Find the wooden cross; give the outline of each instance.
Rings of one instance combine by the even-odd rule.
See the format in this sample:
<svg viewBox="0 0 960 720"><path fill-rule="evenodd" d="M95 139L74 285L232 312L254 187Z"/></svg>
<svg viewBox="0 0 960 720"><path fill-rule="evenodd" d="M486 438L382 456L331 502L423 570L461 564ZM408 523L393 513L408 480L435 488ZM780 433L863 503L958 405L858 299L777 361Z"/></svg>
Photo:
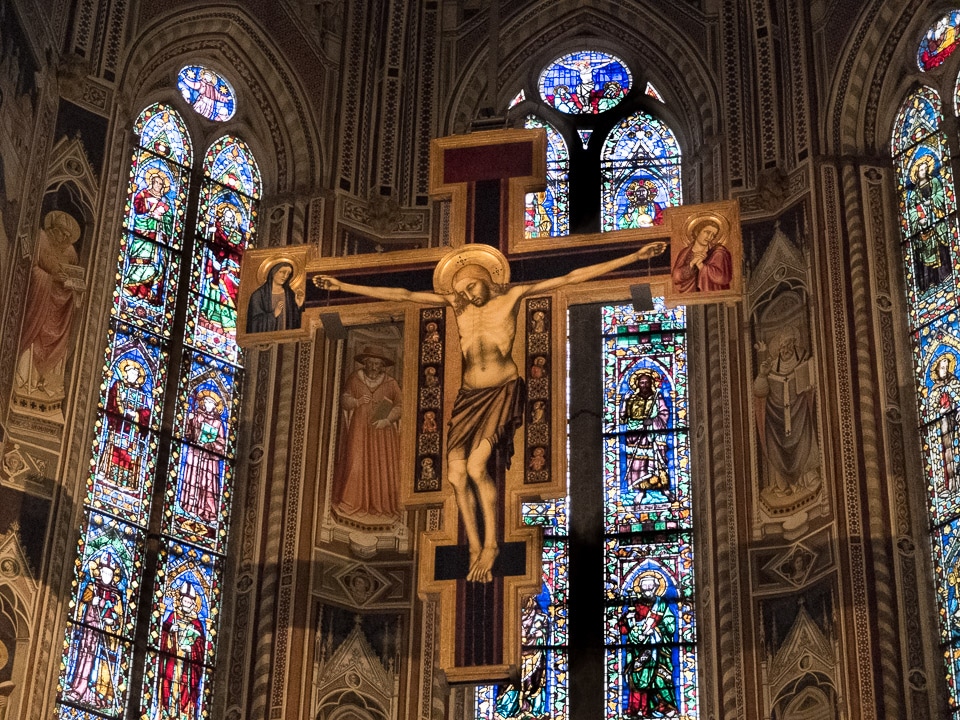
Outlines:
<svg viewBox="0 0 960 720"><path fill-rule="evenodd" d="M303 246L248 252L244 258L240 295L239 342L248 345L309 337L312 318L331 310L331 304L357 301L356 297L326 291L320 276L335 275L338 281L409 288L420 293L437 288L438 279L468 263L467 255L493 247L509 262L498 279L496 262L490 265L494 282L505 283L512 271L514 281L529 284L597 262L609 261L656 239L670 238L670 251L652 259L642 275L636 265L624 267L616 293L627 296L626 286L643 281L676 304L739 299L741 256L739 218L735 201L664 209L664 226L554 238L524 238L525 193L543 189L546 172L546 136L543 129L481 132L434 140L431 162L431 196L450 200L450 247L333 258L318 258L316 249ZM408 343L419 384L404 394L422 415L425 408L435 415L439 438L428 448L412 430L404 436L408 446L401 498L405 507L442 507L439 526L421 534L418 555L418 591L422 597L439 599L440 666L451 683L486 683L507 680L520 662L520 617L524 597L539 591L541 582L541 530L522 524L522 502L566 496L562 443L554 439L565 426L562 338L555 336L561 325L553 312L555 291L525 299L517 317L512 359L527 377L529 397L523 412L527 427L516 431L518 451L507 471L508 453L502 452L495 472L498 553L490 582L468 581L472 560L467 549L462 515L451 488L442 443L448 436L444 430L461 383L461 357L454 309L434 306L407 312ZM285 261L293 266L293 284L304 307L302 327L267 333L245 333L245 310L255 288L264 284L270 266ZM691 283L691 266L677 264L678 258L689 258L704 226L731 260L732 274L726 283ZM511 438L501 438L504 451Z"/></svg>

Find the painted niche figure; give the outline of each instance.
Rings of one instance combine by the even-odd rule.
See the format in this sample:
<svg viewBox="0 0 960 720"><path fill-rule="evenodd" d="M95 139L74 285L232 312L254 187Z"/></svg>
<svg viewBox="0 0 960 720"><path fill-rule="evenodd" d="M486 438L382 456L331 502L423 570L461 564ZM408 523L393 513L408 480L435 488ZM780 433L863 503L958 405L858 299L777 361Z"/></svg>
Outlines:
<svg viewBox="0 0 960 720"><path fill-rule="evenodd" d="M223 399L215 392L206 388L195 393L193 407L186 420L185 437L187 441L183 472L180 483L180 506L186 512L196 516L206 523L216 522L219 511L221 469L227 442L222 415L224 408Z"/></svg>
<svg viewBox="0 0 960 720"><path fill-rule="evenodd" d="M692 228L692 242L678 252L671 271L675 291L681 293L729 290L733 275L733 264L731 252L723 245L724 239L719 226L714 220L706 219Z"/></svg>
<svg viewBox="0 0 960 720"><path fill-rule="evenodd" d="M790 495L796 490L814 487L819 479L819 453L816 435L815 402L815 378L811 359L800 343L800 335L795 327L787 327L776 336L769 352L765 343L759 342L756 346L759 355L766 354L760 365L753 387L758 430L762 449L772 471L769 487L777 494Z"/></svg>
<svg viewBox="0 0 960 720"><path fill-rule="evenodd" d="M960 409L960 381L956 374L956 356L950 352L939 355L929 372L934 385L929 390L929 399L930 411L941 413L939 421L940 431L941 453L944 471L944 489L949 492L956 488L956 480L960 458L960 434L958 428L957 410Z"/></svg>
<svg viewBox="0 0 960 720"><path fill-rule="evenodd" d="M546 646L548 639L550 624L549 617L540 604L536 596L531 596L526 601L521 613L522 641L525 647L521 655L520 678L520 687L511 685L500 694L496 702L496 711L498 716L506 718L547 718L546 693L547 655Z"/></svg>
<svg viewBox="0 0 960 720"><path fill-rule="evenodd" d="M148 436L147 430L150 418L150 398L145 390L146 370L139 362L128 357L120 360L117 365L118 376L110 386L107 396L106 411L107 446L101 456L99 474L113 484L122 487L138 487L141 457L145 455Z"/></svg>
<svg viewBox="0 0 960 720"><path fill-rule="evenodd" d="M290 284L294 274L293 264L286 262L280 262L270 268L264 283L253 291L248 302L246 329L247 333L268 332L297 329L301 327L301 307L297 303L295 293Z"/></svg>
<svg viewBox="0 0 960 720"><path fill-rule="evenodd" d="M636 582L639 596L634 606L626 610L619 619L619 631L627 646L624 670L628 691L627 717L661 717L677 711L675 672L673 653L677 623L676 609L664 599L667 585L662 575L654 570L642 572Z"/></svg>
<svg viewBox="0 0 960 720"><path fill-rule="evenodd" d="M929 155L923 155L915 161L909 172L913 186L907 190L906 203L906 213L909 231L918 234L914 251L918 289L922 292L938 285L951 275L952 269L950 254L950 227L946 220L948 213L948 201L943 181L938 172L934 158Z"/></svg>
<svg viewBox="0 0 960 720"><path fill-rule="evenodd" d="M29 384L31 368L36 375L36 390L47 391L47 381L55 374L62 375L58 368L67 355L74 318L74 312L78 297L85 289L84 273L74 246L81 234L80 225L71 215L63 211L54 210L47 213L37 239L37 256L31 271L24 321L19 344L19 356L29 351L28 375L24 376L22 384Z"/></svg>
<svg viewBox="0 0 960 720"><path fill-rule="evenodd" d="M498 481L503 488L503 476L513 455L513 435L523 420L525 384L512 357L520 303L524 297L592 279L632 263L659 254L667 247L663 242L653 242L622 258L578 269L566 275L530 284L510 285L507 259L491 246L476 244L449 252L438 264L434 273L434 292L409 291L403 288L361 286L320 275L313 280L321 289L338 290L389 301L407 301L454 308L462 358L462 380L449 422L447 453L448 474L469 546L470 564L466 581L491 583L500 541L497 518Z"/></svg>
<svg viewBox="0 0 960 720"><path fill-rule="evenodd" d="M399 487L400 460L399 423L402 412L402 390L397 381L385 370L395 364L384 348L375 345L367 345L353 358L359 366L346 380L341 397L343 435L340 444L332 485L332 505L338 515L362 521L366 519L380 522L396 520L400 516Z"/></svg>
<svg viewBox="0 0 960 720"><path fill-rule="evenodd" d="M652 179L634 179L627 186L624 191L626 206L621 213L618 222L618 229L628 229L662 225L664 221L663 214L663 204L656 202L658 186Z"/></svg>
<svg viewBox="0 0 960 720"><path fill-rule="evenodd" d="M669 408L661 392L661 374L650 368L641 368L631 375L629 382L633 392L625 398L620 421L634 431L628 433L626 440L628 446L626 478L630 487L638 490L665 489L669 487L669 477L666 442L661 432L667 428L669 421Z"/></svg>
<svg viewBox="0 0 960 720"><path fill-rule="evenodd" d="M124 613L122 592L119 586L121 579L121 566L108 551L90 563L90 570L86 583L77 600L79 624L75 626L73 648L75 653L68 687L64 694L66 699L102 710L112 710L115 702L117 687L122 678L119 653L118 640L107 633L118 634Z"/></svg>
<svg viewBox="0 0 960 720"><path fill-rule="evenodd" d="M177 589L173 607L162 623L160 638L160 657L158 671L160 687L158 711L154 720L193 718L198 717L206 639L204 624L199 617L201 606L198 591L190 581L184 580Z"/></svg>

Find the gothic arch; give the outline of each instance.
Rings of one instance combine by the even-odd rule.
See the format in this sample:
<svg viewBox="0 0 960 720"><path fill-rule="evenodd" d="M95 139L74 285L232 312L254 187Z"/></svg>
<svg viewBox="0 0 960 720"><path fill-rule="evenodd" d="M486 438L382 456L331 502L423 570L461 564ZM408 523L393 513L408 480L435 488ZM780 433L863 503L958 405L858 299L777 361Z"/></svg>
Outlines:
<svg viewBox="0 0 960 720"><path fill-rule="evenodd" d="M581 49L588 43L617 54L636 70L650 71L661 90L667 90L679 107L663 106L664 116L680 136L685 149L699 147L707 137L718 132L719 104L716 82L704 64L704 58L691 51L693 44L680 42L680 32L661 17L611 3L604 9L574 7L558 18L555 10L545 13L540 2L503 21L500 34L503 50L499 73L498 111L506 107L518 87L554 57L566 50ZM462 64L463 70L452 84L458 90L452 95L441 133L462 132L478 114L484 100L486 54L478 47ZM653 63L651 59L670 58L670 62Z"/></svg>
<svg viewBox="0 0 960 720"><path fill-rule="evenodd" d="M940 12L921 0L911 0L902 4L875 0L861 11L858 27L850 35L834 76L830 80L830 90L822 127L824 150L829 154L873 154L888 155L889 134L893 119L903 99L908 85L921 75L915 64L915 50L924 33Z"/></svg>
<svg viewBox="0 0 960 720"><path fill-rule="evenodd" d="M119 83L129 100L126 104L131 121L141 107L163 95L176 96L176 74L186 62L206 63L225 74L238 95L237 112L230 126L235 129L250 129L244 136L261 164L266 195L293 193L318 187L322 176L327 174L325 155L311 107L303 99L311 96L278 49L253 19L239 7L212 5L186 12L180 8L147 25L131 44ZM214 129L209 137L195 137L198 148L203 147L202 140L213 141Z"/></svg>

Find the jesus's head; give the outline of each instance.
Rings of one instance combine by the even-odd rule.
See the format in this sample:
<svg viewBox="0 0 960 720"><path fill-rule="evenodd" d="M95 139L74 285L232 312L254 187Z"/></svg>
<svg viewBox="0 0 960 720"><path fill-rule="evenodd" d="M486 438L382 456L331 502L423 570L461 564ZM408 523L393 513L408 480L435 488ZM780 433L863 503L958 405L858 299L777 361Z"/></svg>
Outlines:
<svg viewBox="0 0 960 720"><path fill-rule="evenodd" d="M489 273L483 266L471 263L464 266L455 273L452 284L453 290L457 297L457 306L458 312L468 304L480 307L486 304L494 293L495 286Z"/></svg>

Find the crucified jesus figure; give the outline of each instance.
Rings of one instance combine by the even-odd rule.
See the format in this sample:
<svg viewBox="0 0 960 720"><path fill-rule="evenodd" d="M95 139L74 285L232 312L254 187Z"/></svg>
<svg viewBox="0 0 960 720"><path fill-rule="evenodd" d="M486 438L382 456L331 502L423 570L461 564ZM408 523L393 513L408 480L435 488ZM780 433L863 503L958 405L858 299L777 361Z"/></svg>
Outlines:
<svg viewBox="0 0 960 720"><path fill-rule="evenodd" d="M512 355L520 302L525 297L590 280L629 264L661 254L668 244L659 241L648 244L624 257L577 269L565 275L528 284L509 285L509 267L505 258L494 248L484 245L467 245L448 254L438 264L434 276L434 293L387 287L356 285L328 276L316 276L313 283L321 289L336 290L389 301L406 301L454 308L462 358L462 381L449 422L447 457L448 477L452 487L469 546L470 564L466 580L484 583L492 581L494 563L499 553L497 526L498 489L488 470L488 459L501 446L512 447L512 437L523 418L524 384Z"/></svg>

